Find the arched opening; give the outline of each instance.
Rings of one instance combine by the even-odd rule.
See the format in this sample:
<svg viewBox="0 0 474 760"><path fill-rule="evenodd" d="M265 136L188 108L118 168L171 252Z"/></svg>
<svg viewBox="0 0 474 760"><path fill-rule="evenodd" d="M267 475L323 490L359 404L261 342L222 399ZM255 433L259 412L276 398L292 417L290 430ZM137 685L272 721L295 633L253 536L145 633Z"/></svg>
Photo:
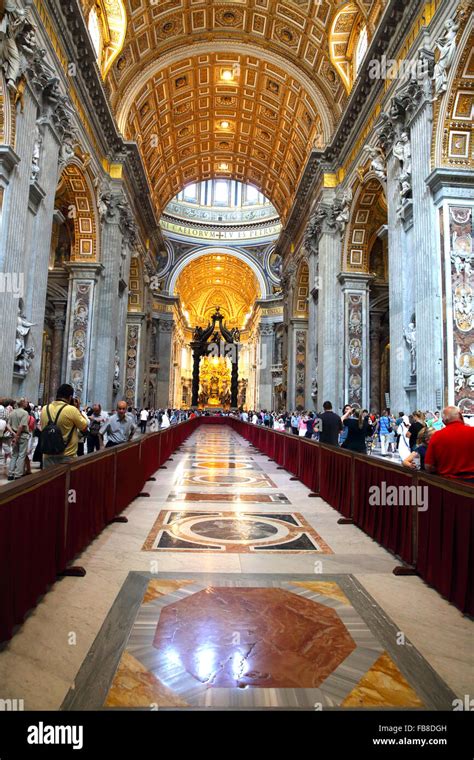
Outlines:
<svg viewBox="0 0 474 760"><path fill-rule="evenodd" d="M43 338L39 402L44 403L55 397L56 390L67 371L78 394L82 395L87 386L88 357L90 348L91 315L93 299L93 284L73 277L74 264L94 264L98 261L100 248L98 233L97 212L90 179L78 163L73 162L63 169L56 192L51 242Z"/></svg>
<svg viewBox="0 0 474 760"><path fill-rule="evenodd" d="M349 398L349 402L361 403L365 399L371 410L378 412L388 405L390 394L390 354L389 289L387 208L385 191L379 179L367 174L354 192L354 199L351 211L351 222L347 230L343 267L345 271L363 273L367 274L368 290L368 372L364 375L363 358L360 354L362 347L359 336L354 337L353 342L356 346L357 360L350 363L348 387L354 398ZM363 393L360 388L365 375L368 385L367 392Z"/></svg>

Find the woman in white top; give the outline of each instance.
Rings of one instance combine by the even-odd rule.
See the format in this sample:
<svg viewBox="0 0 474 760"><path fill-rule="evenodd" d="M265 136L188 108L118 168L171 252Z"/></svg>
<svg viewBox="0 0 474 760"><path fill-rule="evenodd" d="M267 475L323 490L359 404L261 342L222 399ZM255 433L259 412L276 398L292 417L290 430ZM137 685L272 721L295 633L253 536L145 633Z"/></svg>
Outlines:
<svg viewBox="0 0 474 760"><path fill-rule="evenodd" d="M170 427L170 420L168 415L166 411L163 414L161 424L161 429Z"/></svg>
<svg viewBox="0 0 474 760"><path fill-rule="evenodd" d="M410 454L410 447L408 439L406 435L410 426L409 416L404 415L400 424L398 427L397 432L400 436L398 446L398 452L403 462Z"/></svg>

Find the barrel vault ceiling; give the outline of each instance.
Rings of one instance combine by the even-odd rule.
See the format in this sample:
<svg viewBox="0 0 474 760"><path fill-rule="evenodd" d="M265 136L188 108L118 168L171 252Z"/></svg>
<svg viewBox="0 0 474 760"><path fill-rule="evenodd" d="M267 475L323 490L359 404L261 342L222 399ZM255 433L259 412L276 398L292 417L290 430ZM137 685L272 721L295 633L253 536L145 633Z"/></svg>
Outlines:
<svg viewBox="0 0 474 760"><path fill-rule="evenodd" d="M313 146L323 148L333 135L347 98L347 87L334 63L337 50L331 42L335 19L338 27L366 25L371 35L383 7L383 0L359 0L350 3L331 0L224 0L217 2L207 0L123 0L127 15L126 42L107 74L106 84L120 129L126 138L139 142L158 214L185 185L218 176L226 176L256 185L273 203L284 221L290 211L306 160Z"/></svg>

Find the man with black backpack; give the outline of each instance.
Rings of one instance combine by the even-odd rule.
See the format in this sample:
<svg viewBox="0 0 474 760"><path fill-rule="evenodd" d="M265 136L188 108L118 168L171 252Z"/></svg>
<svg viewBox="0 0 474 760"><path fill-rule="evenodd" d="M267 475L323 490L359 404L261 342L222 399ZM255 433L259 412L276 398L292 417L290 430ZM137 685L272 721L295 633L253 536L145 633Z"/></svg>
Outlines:
<svg viewBox="0 0 474 760"><path fill-rule="evenodd" d="M73 404L74 388L68 384L62 384L57 392L56 401L44 406L41 413L41 444L43 455L43 464L45 468L74 461L77 455L78 437L78 431L85 432L88 428L88 421Z"/></svg>

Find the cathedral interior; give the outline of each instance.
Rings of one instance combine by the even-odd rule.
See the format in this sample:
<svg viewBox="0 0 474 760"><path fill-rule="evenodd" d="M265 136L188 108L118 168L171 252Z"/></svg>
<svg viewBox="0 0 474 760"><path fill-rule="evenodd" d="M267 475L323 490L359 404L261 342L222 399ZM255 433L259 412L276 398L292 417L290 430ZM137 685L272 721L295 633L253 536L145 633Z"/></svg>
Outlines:
<svg viewBox="0 0 474 760"><path fill-rule="evenodd" d="M97 404L111 413L123 399L129 408L222 411L319 412L327 399L339 414L346 403L373 413L458 408L467 422L474 419L474 145L474 20L469 0L30 0L4 0L0 13L0 397L42 406L54 400L60 383L70 383L82 408ZM27 709L130 709L156 703L166 708L309 709L309 705L441 710L473 689L472 628L465 614L416 577L400 579L388 573L394 558L354 526L338 527L325 500L308 505L305 486L290 481L239 428L201 426L187 440L174 438L178 466L157 473L157 483L144 487L152 498L126 502L129 525L108 527L81 555L88 578L63 578L0 653L0 699L25 699ZM281 613L291 632L310 624L313 604L338 642L299 667L296 637L287 669L264 653L256 657L255 671L213 670L212 658L192 661L192 646L199 648L200 614L219 619L221 642L233 631L232 623L218 611L226 603L238 618L263 629ZM116 626L122 605L135 605L127 647L116 629L110 639L121 654L115 665L95 663L108 689L89 686L97 652L108 648L102 622ZM247 501L255 504L243 541L221 527ZM422 652L416 662L386 643L398 625ZM175 605L182 615L174 661L165 655L174 622L165 612ZM380 627L358 603L362 590L374 596ZM34 675L26 679L27 651L39 637L45 648L32 656ZM153 670L142 649L147 635L157 659ZM313 576L318 552L323 554L327 576ZM220 643L216 657L232 659L232 646ZM67 648L66 631L77 630L79 646ZM404 607L404 597L421 616L419 627ZM215 599L205 593L220 576L224 580ZM456 491L457 498L473 513L472 497ZM268 620L257 617L262 604L268 605ZM214 688L201 688L212 670ZM90 604L90 619L80 616Z"/></svg>

